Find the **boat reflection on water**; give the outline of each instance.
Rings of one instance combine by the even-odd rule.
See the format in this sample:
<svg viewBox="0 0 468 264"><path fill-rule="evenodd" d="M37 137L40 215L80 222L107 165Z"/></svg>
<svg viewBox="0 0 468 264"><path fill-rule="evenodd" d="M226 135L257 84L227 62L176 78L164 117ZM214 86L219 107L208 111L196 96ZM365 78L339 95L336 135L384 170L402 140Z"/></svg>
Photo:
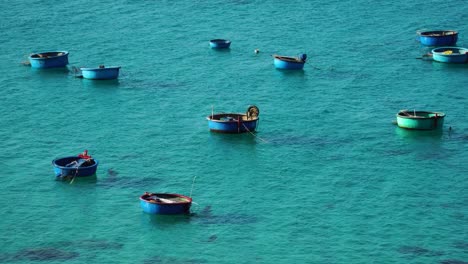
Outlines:
<svg viewBox="0 0 468 264"><path fill-rule="evenodd" d="M119 79L102 80L96 81L95 81L91 79L84 79L83 77L82 81L82 85L86 87L95 88L104 88L117 87L121 84L120 83Z"/></svg>
<svg viewBox="0 0 468 264"><path fill-rule="evenodd" d="M397 126L395 129L396 134L401 138L404 139L414 141L425 141L435 139L440 139L444 133L445 132L441 129L433 130L412 130L401 128Z"/></svg>
<svg viewBox="0 0 468 264"><path fill-rule="evenodd" d="M142 221L147 222L149 221L150 224L153 225L163 228L167 228L175 225L176 226L179 224L185 224L191 221L190 220L191 215L189 214L169 215L147 214L142 214Z"/></svg>

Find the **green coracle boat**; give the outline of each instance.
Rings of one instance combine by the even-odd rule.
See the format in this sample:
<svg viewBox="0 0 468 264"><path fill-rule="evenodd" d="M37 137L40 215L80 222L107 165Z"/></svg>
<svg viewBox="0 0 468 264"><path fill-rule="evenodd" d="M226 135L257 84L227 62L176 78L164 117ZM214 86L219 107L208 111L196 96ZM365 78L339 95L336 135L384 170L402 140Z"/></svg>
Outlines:
<svg viewBox="0 0 468 264"><path fill-rule="evenodd" d="M423 130L430 130L439 129L443 127L444 118L446 113L439 112L421 111L412 110L414 111L404 110L400 110L397 115L397 125L402 128L408 129Z"/></svg>

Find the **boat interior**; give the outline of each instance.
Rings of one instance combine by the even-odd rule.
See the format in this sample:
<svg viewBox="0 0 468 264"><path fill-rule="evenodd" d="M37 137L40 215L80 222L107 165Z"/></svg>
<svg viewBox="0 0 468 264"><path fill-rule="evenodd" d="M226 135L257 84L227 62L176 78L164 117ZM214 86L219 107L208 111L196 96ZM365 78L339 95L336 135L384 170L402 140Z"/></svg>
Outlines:
<svg viewBox="0 0 468 264"><path fill-rule="evenodd" d="M292 57L284 56L274 55L274 58L276 58L283 61L292 62L301 63L304 62L300 59L296 57Z"/></svg>
<svg viewBox="0 0 468 264"><path fill-rule="evenodd" d="M438 116L440 117L444 115L443 114L434 112L420 111L403 110L398 113L398 114L400 117L417 118L430 118Z"/></svg>
<svg viewBox="0 0 468 264"><path fill-rule="evenodd" d="M249 118L246 114L238 113L223 113L221 114L217 114L211 115L207 118L210 120L215 120L229 122L238 122L240 117L241 122L242 121L245 121L256 120L259 118L255 116Z"/></svg>
<svg viewBox="0 0 468 264"><path fill-rule="evenodd" d="M64 55L64 52L48 52L44 53L39 53L31 55L31 58L46 58L60 56Z"/></svg>
<svg viewBox="0 0 468 264"><path fill-rule="evenodd" d="M434 52L438 53L442 53L444 55L448 55L465 54L468 50L460 48L452 47L448 48L439 48L434 50Z"/></svg>
<svg viewBox="0 0 468 264"><path fill-rule="evenodd" d="M91 158L89 159L84 159L77 157L66 157L68 158L64 158L56 160L55 163L58 166L73 168L78 168L89 167L96 164L95 160Z"/></svg>
<svg viewBox="0 0 468 264"><path fill-rule="evenodd" d="M142 196L142 200L143 199L150 202L161 203L183 203L190 202L190 200L186 198L170 194L156 193L146 193Z"/></svg>
<svg viewBox="0 0 468 264"><path fill-rule="evenodd" d="M214 40L210 40L210 42L219 43L226 43L231 42L229 40L221 39L212 39Z"/></svg>
<svg viewBox="0 0 468 264"><path fill-rule="evenodd" d="M453 35L457 33L456 31L428 31L426 32L422 32L421 35L424 36L435 36L433 37L440 36L444 36Z"/></svg>

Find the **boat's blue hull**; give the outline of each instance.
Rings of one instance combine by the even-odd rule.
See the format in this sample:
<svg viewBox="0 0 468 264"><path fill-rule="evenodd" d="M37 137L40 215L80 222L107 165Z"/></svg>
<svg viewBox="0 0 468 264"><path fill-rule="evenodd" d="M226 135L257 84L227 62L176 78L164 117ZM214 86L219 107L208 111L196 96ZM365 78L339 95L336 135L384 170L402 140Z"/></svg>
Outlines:
<svg viewBox="0 0 468 264"><path fill-rule="evenodd" d="M450 30L446 30L448 31L430 31L420 32L419 35L419 40L422 45L427 46L451 46L455 45L458 39L458 32L457 32Z"/></svg>
<svg viewBox="0 0 468 264"><path fill-rule="evenodd" d="M59 51L61 52L49 52L37 53L33 54L28 57L30 64L32 68L54 68L65 67L68 63L68 52L64 51Z"/></svg>
<svg viewBox="0 0 468 264"><path fill-rule="evenodd" d="M64 177L68 176L77 177L85 177L95 175L99 162L93 158L94 164L89 166L83 167L74 167L68 164L82 160L79 156L70 156L70 157L66 157L53 160L52 163L56 177Z"/></svg>
<svg viewBox="0 0 468 264"><path fill-rule="evenodd" d="M221 39L212 39L214 40L210 40L210 47L214 49L225 49L230 48L231 42L232 41Z"/></svg>
<svg viewBox="0 0 468 264"><path fill-rule="evenodd" d="M214 120L210 118L210 116L207 117L208 121L208 125L210 130L214 132L227 133L237 133L254 132L256 129L258 121L258 118L251 120L244 120L240 121L234 120L231 121L227 120Z"/></svg>
<svg viewBox="0 0 468 264"><path fill-rule="evenodd" d="M166 215L177 214L186 214L190 212L190 210L191 204L179 204L175 205L169 204L163 204L165 205L151 203L147 201L143 200L140 200L140 204L144 212L151 214L162 214Z"/></svg>
<svg viewBox="0 0 468 264"><path fill-rule="evenodd" d="M106 67L104 68L80 68L83 78L97 80L107 80L114 79L118 78L119 74L120 67Z"/></svg>
<svg viewBox="0 0 468 264"><path fill-rule="evenodd" d="M301 62L297 61L295 62L291 61L287 61L276 58L274 58L274 64L277 69L297 70L303 69L305 62Z"/></svg>
<svg viewBox="0 0 468 264"><path fill-rule="evenodd" d="M468 49L456 47L442 47L434 49L432 51L433 60L440 62L447 63L467 63L468 61Z"/></svg>

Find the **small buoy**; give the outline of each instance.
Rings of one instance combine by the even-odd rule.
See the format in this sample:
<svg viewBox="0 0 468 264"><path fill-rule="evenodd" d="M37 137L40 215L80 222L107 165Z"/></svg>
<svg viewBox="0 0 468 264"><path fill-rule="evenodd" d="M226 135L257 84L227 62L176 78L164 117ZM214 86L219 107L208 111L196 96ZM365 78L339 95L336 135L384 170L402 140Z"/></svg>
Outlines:
<svg viewBox="0 0 468 264"><path fill-rule="evenodd" d="M257 54L261 51L259 49L255 49L254 52L256 54Z"/></svg>

